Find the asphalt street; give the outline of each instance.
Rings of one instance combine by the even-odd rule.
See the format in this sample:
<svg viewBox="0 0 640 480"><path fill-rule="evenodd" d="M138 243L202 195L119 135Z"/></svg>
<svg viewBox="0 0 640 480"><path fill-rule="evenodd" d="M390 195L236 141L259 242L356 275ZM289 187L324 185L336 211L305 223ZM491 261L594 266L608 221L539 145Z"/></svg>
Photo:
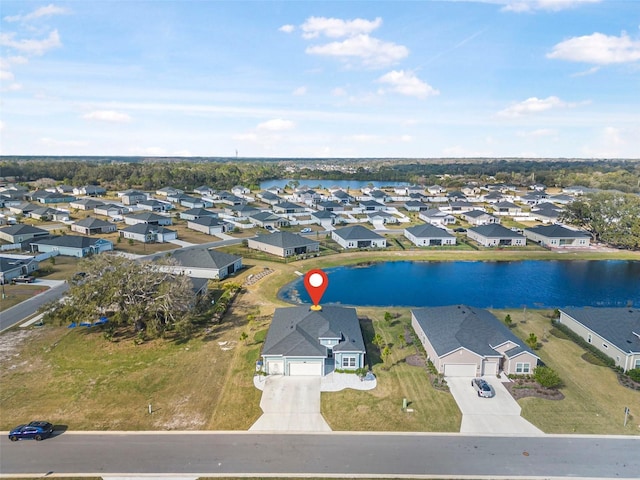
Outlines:
<svg viewBox="0 0 640 480"><path fill-rule="evenodd" d="M44 292L33 297L28 300L21 303L4 311L0 315L0 332L14 325L24 319L32 315L42 306L52 301L60 299L69 288L68 284L65 282L50 288Z"/></svg>
<svg viewBox="0 0 640 480"><path fill-rule="evenodd" d="M30 441L10 442L5 433L0 440L0 461L2 476L28 474L34 476L55 475L128 475L161 474L209 476L218 475L300 474L320 477L327 475L423 476L430 479L436 476L517 477L639 478L640 470L640 437L552 436L521 437L515 436L475 436L456 434L323 433L317 434L266 434L215 432L153 432L91 433L67 432L41 442Z"/></svg>

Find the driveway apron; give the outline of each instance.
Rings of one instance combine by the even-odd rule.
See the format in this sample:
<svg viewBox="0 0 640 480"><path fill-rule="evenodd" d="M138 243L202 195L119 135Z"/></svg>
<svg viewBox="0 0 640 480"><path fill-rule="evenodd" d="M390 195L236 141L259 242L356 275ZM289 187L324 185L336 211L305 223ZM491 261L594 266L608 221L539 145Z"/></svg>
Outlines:
<svg viewBox="0 0 640 480"><path fill-rule="evenodd" d="M264 413L251 427L249 431L283 431L306 432L327 432L332 430L320 414L320 401L321 381L320 377L308 376L285 376L271 375L266 378L261 400L260 406Z"/></svg>
<svg viewBox="0 0 640 480"><path fill-rule="evenodd" d="M487 379L497 394L492 398L480 398L471 384L472 377L447 377L446 380L449 386L450 390L462 413L461 433L486 434L497 434L542 435L543 432L520 416L521 408L517 402L510 394L499 379L492 377Z"/></svg>

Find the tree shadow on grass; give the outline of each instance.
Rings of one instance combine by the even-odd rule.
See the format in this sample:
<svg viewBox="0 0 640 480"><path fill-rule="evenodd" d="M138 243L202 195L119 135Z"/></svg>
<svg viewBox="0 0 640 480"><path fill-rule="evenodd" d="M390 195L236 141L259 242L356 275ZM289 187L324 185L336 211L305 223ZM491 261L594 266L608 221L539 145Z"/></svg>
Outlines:
<svg viewBox="0 0 640 480"><path fill-rule="evenodd" d="M359 317L359 321L365 343L366 357L369 369L371 370L374 365L381 364L383 363L380 355L380 350L372 343L375 333L372 320L367 317Z"/></svg>

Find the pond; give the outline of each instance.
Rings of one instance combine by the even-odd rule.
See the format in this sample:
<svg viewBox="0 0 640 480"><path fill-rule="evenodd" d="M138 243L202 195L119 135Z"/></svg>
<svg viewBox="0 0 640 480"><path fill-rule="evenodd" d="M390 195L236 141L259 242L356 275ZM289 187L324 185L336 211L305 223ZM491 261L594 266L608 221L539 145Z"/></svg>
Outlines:
<svg viewBox="0 0 640 480"><path fill-rule="evenodd" d="M346 191L349 190L358 190L371 184L372 185L377 188L403 186L410 185L406 182L386 181L369 181L347 180L305 179L298 180L300 186L304 185L314 189L325 189L336 186ZM273 186L284 188L293 179L280 179L276 180L268 180L260 183L260 189L263 190Z"/></svg>
<svg viewBox="0 0 640 480"><path fill-rule="evenodd" d="M604 261L535 261L491 262L469 261L437 262L386 262L363 266L338 267L325 270L329 278L328 286L321 303L361 306L406 306L419 307L462 304L483 308L551 308L592 306L597 307L623 307L629 305L640 306L640 261L628 261L608 260ZM280 292L280 298L293 303L311 303L301 278L284 287Z"/></svg>

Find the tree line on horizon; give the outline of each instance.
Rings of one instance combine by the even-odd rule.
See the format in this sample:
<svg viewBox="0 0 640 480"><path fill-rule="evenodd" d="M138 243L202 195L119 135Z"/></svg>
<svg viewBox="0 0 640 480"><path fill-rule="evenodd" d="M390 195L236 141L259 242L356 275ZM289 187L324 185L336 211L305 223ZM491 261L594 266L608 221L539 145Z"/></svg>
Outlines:
<svg viewBox="0 0 640 480"><path fill-rule="evenodd" d="M577 160L559 159L537 160L489 159L483 161L466 159L422 161L412 160L331 160L331 165L349 167L349 171L336 169L327 170L304 162L284 161L234 161L161 160L141 159L134 161L106 157L97 159L51 159L47 157L3 157L0 163L0 178L14 178L17 183L29 183L46 177L54 182L77 186L91 184L100 185L108 189L136 188L150 190L168 186L190 190L204 184L216 189L228 189L236 185L244 185L256 191L262 181L285 178L292 178L302 182L312 179L404 182L426 185L439 184L448 188L458 188L470 182L481 184L500 182L523 187L538 183L553 187L565 187L575 185L604 190L617 190L627 193L640 193L640 162L627 160ZM293 172L285 171L284 166L296 166ZM322 160L316 159L313 163L317 165Z"/></svg>

